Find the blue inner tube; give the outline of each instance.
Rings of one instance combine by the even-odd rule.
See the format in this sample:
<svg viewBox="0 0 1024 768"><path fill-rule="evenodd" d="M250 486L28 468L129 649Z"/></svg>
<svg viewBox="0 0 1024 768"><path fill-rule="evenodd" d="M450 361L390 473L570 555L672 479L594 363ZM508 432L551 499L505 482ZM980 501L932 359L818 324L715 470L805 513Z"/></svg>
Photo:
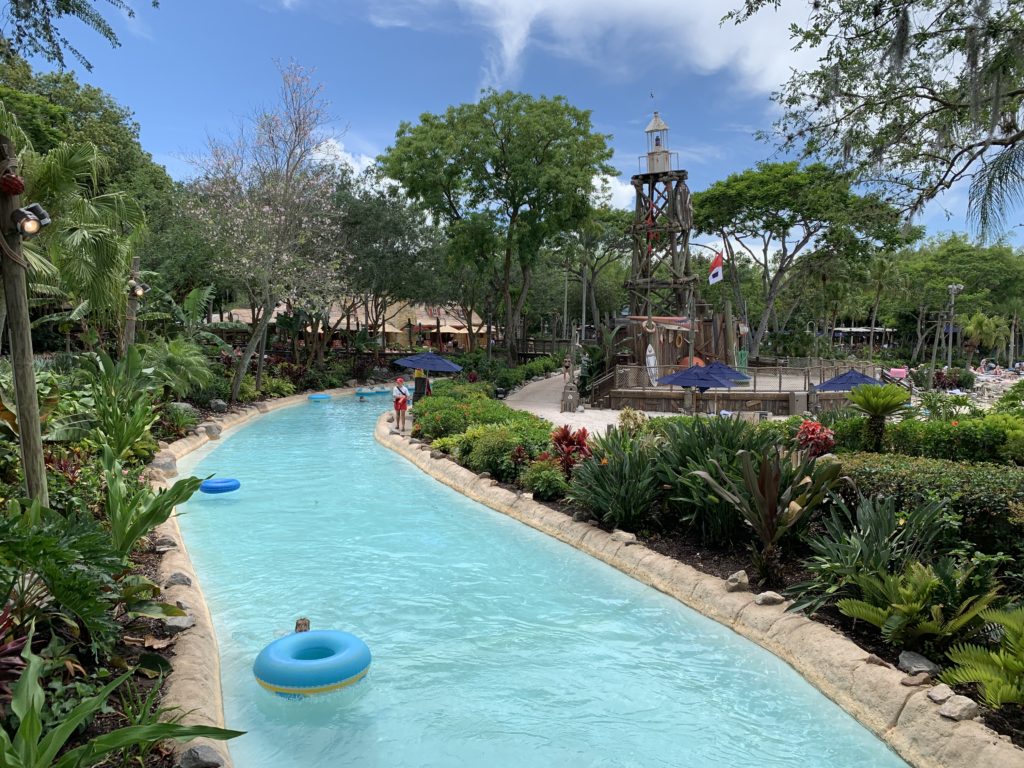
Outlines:
<svg viewBox="0 0 1024 768"><path fill-rule="evenodd" d="M361 396L371 396L386 395L390 393L390 390L386 389L372 390L361 390L357 389L355 392L356 395Z"/></svg>
<svg viewBox="0 0 1024 768"><path fill-rule="evenodd" d="M308 395L308 400L331 400L331 395L324 393L316 393Z"/></svg>
<svg viewBox="0 0 1024 768"><path fill-rule="evenodd" d="M240 481L232 478L212 478L201 481L199 491L210 494L216 494L225 493L237 490L240 486Z"/></svg>
<svg viewBox="0 0 1024 768"><path fill-rule="evenodd" d="M272 642L259 653L253 665L253 672L258 683L267 690L286 698L294 698L333 691L358 682L367 672L371 663L371 654L366 644L359 638L349 633L336 630L314 630L305 632L297 632Z"/></svg>

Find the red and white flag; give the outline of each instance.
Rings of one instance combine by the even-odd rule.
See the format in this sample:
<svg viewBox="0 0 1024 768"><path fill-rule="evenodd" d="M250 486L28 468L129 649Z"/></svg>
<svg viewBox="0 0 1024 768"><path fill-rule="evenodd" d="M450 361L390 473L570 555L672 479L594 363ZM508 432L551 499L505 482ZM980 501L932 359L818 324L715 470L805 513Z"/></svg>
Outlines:
<svg viewBox="0 0 1024 768"><path fill-rule="evenodd" d="M711 263L708 279L709 284L713 285L723 280L724 276L724 265L723 254L719 250Z"/></svg>

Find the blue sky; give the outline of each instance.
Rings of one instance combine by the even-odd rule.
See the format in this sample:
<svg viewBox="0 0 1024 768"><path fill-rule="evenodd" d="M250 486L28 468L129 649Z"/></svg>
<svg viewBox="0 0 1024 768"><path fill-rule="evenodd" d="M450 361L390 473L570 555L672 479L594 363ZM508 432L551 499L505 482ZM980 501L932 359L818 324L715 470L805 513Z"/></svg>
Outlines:
<svg viewBox="0 0 1024 768"><path fill-rule="evenodd" d="M476 98L482 87L508 88L538 94L566 96L575 106L592 110L595 129L613 136L614 164L622 173L614 187L616 203L629 206L633 194L627 182L644 147L643 128L656 108L670 126L670 148L678 152L695 191L764 159L781 159L751 134L770 125L775 109L768 97L792 67L808 62L808 55L791 52L785 28L807 11L807 3L793 2L780 13L764 13L741 27L718 25L735 0L228 0L164 0L158 10L135 0L136 18L114 18L123 46L114 50L91 31L70 22L65 31L93 64L93 72L78 71L81 79L102 88L136 113L144 147L178 179L189 175L188 156L202 153L208 136L224 136L257 107L273 103L279 80L274 60L294 60L314 70L331 104L333 138L358 162L365 162L391 144L399 122ZM923 220L930 233L962 229L966 194L956 187L927 209Z"/></svg>

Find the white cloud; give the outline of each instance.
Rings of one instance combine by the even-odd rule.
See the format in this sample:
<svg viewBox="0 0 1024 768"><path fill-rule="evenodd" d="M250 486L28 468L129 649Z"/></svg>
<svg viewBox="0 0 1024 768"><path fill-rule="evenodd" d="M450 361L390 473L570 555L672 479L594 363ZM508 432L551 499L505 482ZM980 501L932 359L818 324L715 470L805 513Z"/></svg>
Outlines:
<svg viewBox="0 0 1024 768"><path fill-rule="evenodd" d="M319 155L323 158L338 164L344 164L350 166L359 174L376 161L373 156L361 153L354 153L347 150L343 142L336 138L332 137L324 140L319 148Z"/></svg>
<svg viewBox="0 0 1024 768"><path fill-rule="evenodd" d="M596 184L595 196L598 200L607 202L612 208L632 210L635 205L635 191L627 176L602 176Z"/></svg>
<svg viewBox="0 0 1024 768"><path fill-rule="evenodd" d="M682 2L671 0L469 0L376 0L370 14L375 23L402 21L407 26L434 23L439 7L449 7L493 36L484 77L486 85L506 85L517 77L523 57L531 44L561 56L622 73L636 66L652 67L652 56L659 57L665 68L688 72L709 73L733 69L740 89L753 92L770 92L788 78L791 67L810 64L815 59L812 51L792 52L788 28L792 22L806 20L810 8L800 3L785 4L781 10L763 12L743 25L720 24L721 16L734 4L713 2Z"/></svg>

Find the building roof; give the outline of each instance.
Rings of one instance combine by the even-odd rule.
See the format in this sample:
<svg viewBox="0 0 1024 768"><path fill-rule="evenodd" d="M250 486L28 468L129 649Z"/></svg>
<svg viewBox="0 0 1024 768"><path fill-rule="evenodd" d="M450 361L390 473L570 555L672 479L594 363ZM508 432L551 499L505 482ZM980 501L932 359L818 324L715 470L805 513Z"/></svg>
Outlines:
<svg viewBox="0 0 1024 768"><path fill-rule="evenodd" d="M647 133L658 131L667 131L669 126L661 119L659 114L656 110L652 119L645 129Z"/></svg>

